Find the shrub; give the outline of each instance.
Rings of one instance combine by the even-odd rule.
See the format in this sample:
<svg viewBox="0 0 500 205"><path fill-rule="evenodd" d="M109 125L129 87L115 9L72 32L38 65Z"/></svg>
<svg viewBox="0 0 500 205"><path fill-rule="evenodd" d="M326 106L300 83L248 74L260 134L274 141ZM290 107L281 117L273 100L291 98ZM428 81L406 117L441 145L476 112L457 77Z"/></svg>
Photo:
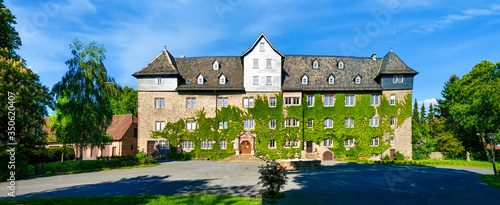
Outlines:
<svg viewBox="0 0 500 205"><path fill-rule="evenodd" d="M390 160L390 156L387 154L381 159L384 161L389 161Z"/></svg>
<svg viewBox="0 0 500 205"><path fill-rule="evenodd" d="M148 155L146 153L142 152L137 154L136 153L135 157L137 160L141 160L140 159L148 157Z"/></svg>
<svg viewBox="0 0 500 205"><path fill-rule="evenodd" d="M284 186L287 182L288 177L286 176L287 172L284 167L283 167L275 161L269 161L264 165L258 167L260 168L258 172L260 175L258 184L262 184L262 186L267 190L263 193L270 195L277 195L282 187L283 188L285 187Z"/></svg>
<svg viewBox="0 0 500 205"><path fill-rule="evenodd" d="M405 158L404 154L403 154L398 151L397 151L394 156L394 159L399 161L400 160L405 160Z"/></svg>

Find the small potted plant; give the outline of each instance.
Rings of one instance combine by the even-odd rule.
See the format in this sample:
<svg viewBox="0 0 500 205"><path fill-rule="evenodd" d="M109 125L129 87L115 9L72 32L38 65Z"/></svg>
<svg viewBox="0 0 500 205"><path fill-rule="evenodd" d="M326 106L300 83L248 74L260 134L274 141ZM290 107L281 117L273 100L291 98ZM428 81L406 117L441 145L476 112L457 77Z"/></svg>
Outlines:
<svg viewBox="0 0 500 205"><path fill-rule="evenodd" d="M268 161L265 165L259 166L259 171L258 171L260 175L258 184L262 184L264 189L262 195L262 204L279 204L279 201L285 198L285 193L280 193L280 189L283 188L287 181L288 177L286 176L287 172L284 167L283 167L275 161Z"/></svg>

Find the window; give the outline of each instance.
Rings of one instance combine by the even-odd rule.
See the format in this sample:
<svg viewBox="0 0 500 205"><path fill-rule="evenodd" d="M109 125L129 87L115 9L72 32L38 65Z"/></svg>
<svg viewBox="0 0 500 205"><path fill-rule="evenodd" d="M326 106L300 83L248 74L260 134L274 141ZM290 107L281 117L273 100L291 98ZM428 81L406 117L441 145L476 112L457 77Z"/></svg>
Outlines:
<svg viewBox="0 0 500 205"><path fill-rule="evenodd" d="M271 69L272 67L272 60L270 59L266 59L266 68Z"/></svg>
<svg viewBox="0 0 500 205"><path fill-rule="evenodd" d="M371 95L371 106L378 106L379 104L380 99L380 95L378 94L375 94Z"/></svg>
<svg viewBox="0 0 500 205"><path fill-rule="evenodd" d="M345 106L354 106L355 104L355 95L346 95L345 98Z"/></svg>
<svg viewBox="0 0 500 205"><path fill-rule="evenodd" d="M403 83L403 75L399 75L399 81L397 82L402 83Z"/></svg>
<svg viewBox="0 0 500 205"><path fill-rule="evenodd" d="M355 79L355 83L358 84L362 83L361 82L361 76L358 75Z"/></svg>
<svg viewBox="0 0 500 205"><path fill-rule="evenodd" d="M393 78L393 83L403 83L403 75L399 75L398 77L398 75L394 75Z"/></svg>
<svg viewBox="0 0 500 205"><path fill-rule="evenodd" d="M159 143L159 150L163 150L170 149L170 144L169 140L160 140Z"/></svg>
<svg viewBox="0 0 500 205"><path fill-rule="evenodd" d="M269 140L269 145L268 143L269 148L276 148L276 141L274 140Z"/></svg>
<svg viewBox="0 0 500 205"><path fill-rule="evenodd" d="M213 70L219 70L219 65L218 61L215 61L213 64Z"/></svg>
<svg viewBox="0 0 500 205"><path fill-rule="evenodd" d="M328 83L330 84L334 84L335 80L335 77L333 75L330 75L329 79L328 77Z"/></svg>
<svg viewBox="0 0 500 205"><path fill-rule="evenodd" d="M370 146L379 146L379 138L377 137L373 138L371 138L370 142Z"/></svg>
<svg viewBox="0 0 500 205"><path fill-rule="evenodd" d="M291 141L288 139L286 139L284 146L286 148L290 148L291 144Z"/></svg>
<svg viewBox="0 0 500 205"><path fill-rule="evenodd" d="M164 108L164 98L155 98L155 108Z"/></svg>
<svg viewBox="0 0 500 205"><path fill-rule="evenodd" d="M155 130L160 131L164 130L165 124L165 122L163 121L156 121L156 125Z"/></svg>
<svg viewBox="0 0 500 205"><path fill-rule="evenodd" d="M379 118L371 118L370 121L370 127L378 127L379 125Z"/></svg>
<svg viewBox="0 0 500 205"><path fill-rule="evenodd" d="M326 118L324 121L324 128L333 128L333 119L331 118Z"/></svg>
<svg viewBox="0 0 500 205"><path fill-rule="evenodd" d="M292 142L292 147L298 148L299 146L300 148L300 140L298 139L292 140L293 144Z"/></svg>
<svg viewBox="0 0 500 205"><path fill-rule="evenodd" d="M341 69L345 68L344 67L344 62L341 60L338 64L338 68Z"/></svg>
<svg viewBox="0 0 500 205"><path fill-rule="evenodd" d="M258 63L258 59L253 59L253 66L254 68L258 68L259 67Z"/></svg>
<svg viewBox="0 0 500 205"><path fill-rule="evenodd" d="M305 74L302 78L302 84L308 84L308 78Z"/></svg>
<svg viewBox="0 0 500 205"><path fill-rule="evenodd" d="M395 105L395 100L396 102L395 96L393 93L390 97L390 105Z"/></svg>
<svg viewBox="0 0 500 205"><path fill-rule="evenodd" d="M248 107L254 107L254 98L252 97L244 97L243 100L243 107L247 108Z"/></svg>
<svg viewBox="0 0 500 205"><path fill-rule="evenodd" d="M347 139L344 141L345 147L354 147L354 138L349 138L351 139Z"/></svg>
<svg viewBox="0 0 500 205"><path fill-rule="evenodd" d="M226 140L221 140L219 143L220 149L226 149L227 148L227 144Z"/></svg>
<svg viewBox="0 0 500 205"><path fill-rule="evenodd" d="M227 129L228 127L228 121L219 121L219 129Z"/></svg>
<svg viewBox="0 0 500 205"><path fill-rule="evenodd" d="M300 105L300 98L298 97L285 97L285 105Z"/></svg>
<svg viewBox="0 0 500 205"><path fill-rule="evenodd" d="M266 76L266 83L267 85L271 85L272 83L272 77L270 76Z"/></svg>
<svg viewBox="0 0 500 205"><path fill-rule="evenodd" d="M186 107L189 108L196 108L196 98L187 98L186 101Z"/></svg>
<svg viewBox="0 0 500 205"><path fill-rule="evenodd" d="M138 138L138 129L136 128L134 128L134 138Z"/></svg>
<svg viewBox="0 0 500 205"><path fill-rule="evenodd" d="M324 139L323 142L323 147L333 147L333 139L329 138L331 139Z"/></svg>
<svg viewBox="0 0 500 205"><path fill-rule="evenodd" d="M310 107L314 106L314 96L307 96L307 106Z"/></svg>
<svg viewBox="0 0 500 205"><path fill-rule="evenodd" d="M181 141L182 150L183 149L194 149L194 141Z"/></svg>
<svg viewBox="0 0 500 205"><path fill-rule="evenodd" d="M189 130L195 130L196 128L196 121L188 121L186 124L186 129Z"/></svg>
<svg viewBox="0 0 500 205"><path fill-rule="evenodd" d="M270 107L276 107L276 98L275 97L271 97L270 100L270 105L269 103Z"/></svg>
<svg viewBox="0 0 500 205"><path fill-rule="evenodd" d="M204 80L202 75L199 75L197 79L197 83L199 84L203 84Z"/></svg>
<svg viewBox="0 0 500 205"><path fill-rule="evenodd" d="M254 127L254 120L252 119L245 119L244 122L244 128L247 129L253 129Z"/></svg>
<svg viewBox="0 0 500 205"><path fill-rule="evenodd" d="M269 123L269 128L274 129L275 129L276 125L276 123L275 119L271 119Z"/></svg>
<svg viewBox="0 0 500 205"><path fill-rule="evenodd" d="M158 84L162 84L161 83L162 78L161 77L157 77L156 79L156 83Z"/></svg>
<svg viewBox="0 0 500 205"><path fill-rule="evenodd" d="M227 107L228 105L228 98L226 97L219 97L218 100L218 107Z"/></svg>
<svg viewBox="0 0 500 205"><path fill-rule="evenodd" d="M264 42L260 42L260 51L262 52L266 51L265 50Z"/></svg>
<svg viewBox="0 0 500 205"><path fill-rule="evenodd" d="M313 128L313 119L308 119L307 122L307 127L309 128Z"/></svg>
<svg viewBox="0 0 500 205"><path fill-rule="evenodd" d="M394 136L390 136L390 145L395 145L395 137Z"/></svg>
<svg viewBox="0 0 500 205"><path fill-rule="evenodd" d="M135 149L134 148L134 145L131 145L131 150Z"/></svg>
<svg viewBox="0 0 500 205"><path fill-rule="evenodd" d="M285 119L285 127L298 127L299 125L299 121L296 119L292 118L289 118Z"/></svg>
<svg viewBox="0 0 500 205"><path fill-rule="evenodd" d="M226 77L223 75L221 75L219 79L219 83L221 84L225 84L226 82Z"/></svg>
<svg viewBox="0 0 500 205"><path fill-rule="evenodd" d="M254 85L258 85L259 83L259 77L257 76L253 76L253 83Z"/></svg>
<svg viewBox="0 0 500 205"><path fill-rule="evenodd" d="M323 98L324 105L325 107L329 107L334 106L334 95L324 95L324 100Z"/></svg>
<svg viewBox="0 0 500 205"><path fill-rule="evenodd" d="M212 149L212 145L213 141L211 140L201 140L201 149Z"/></svg>
<svg viewBox="0 0 500 205"><path fill-rule="evenodd" d="M394 126L396 125L396 117L392 117L391 116L390 121L391 124L389 125Z"/></svg>
<svg viewBox="0 0 500 205"><path fill-rule="evenodd" d="M353 118L349 118L351 117L345 119L345 127L354 127L354 123Z"/></svg>
<svg viewBox="0 0 500 205"><path fill-rule="evenodd" d="M319 64L318 60L314 60L313 65L313 69L318 69L319 68Z"/></svg>

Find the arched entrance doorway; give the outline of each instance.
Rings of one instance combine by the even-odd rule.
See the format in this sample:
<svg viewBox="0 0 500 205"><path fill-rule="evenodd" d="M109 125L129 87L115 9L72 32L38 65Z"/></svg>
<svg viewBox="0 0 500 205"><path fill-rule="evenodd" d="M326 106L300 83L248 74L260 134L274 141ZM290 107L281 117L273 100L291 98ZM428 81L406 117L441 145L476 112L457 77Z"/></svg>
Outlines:
<svg viewBox="0 0 500 205"><path fill-rule="evenodd" d="M329 161L333 160L333 152L329 151L325 151L323 154L322 160L325 161Z"/></svg>
<svg viewBox="0 0 500 205"><path fill-rule="evenodd" d="M251 154L252 149L251 144L249 141L242 141L240 144L241 155L242 154Z"/></svg>

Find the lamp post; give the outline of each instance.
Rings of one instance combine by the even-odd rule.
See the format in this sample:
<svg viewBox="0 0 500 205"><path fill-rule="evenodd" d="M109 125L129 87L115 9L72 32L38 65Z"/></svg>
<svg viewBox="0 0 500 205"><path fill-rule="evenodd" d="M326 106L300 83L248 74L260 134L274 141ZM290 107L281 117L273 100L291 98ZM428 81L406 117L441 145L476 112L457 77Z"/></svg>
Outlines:
<svg viewBox="0 0 500 205"><path fill-rule="evenodd" d="M491 155L492 157L491 156L494 171L494 175L497 175L497 169L496 171L495 161L494 148L495 144L493 143L495 138L495 133L488 133L486 134L490 140Z"/></svg>

